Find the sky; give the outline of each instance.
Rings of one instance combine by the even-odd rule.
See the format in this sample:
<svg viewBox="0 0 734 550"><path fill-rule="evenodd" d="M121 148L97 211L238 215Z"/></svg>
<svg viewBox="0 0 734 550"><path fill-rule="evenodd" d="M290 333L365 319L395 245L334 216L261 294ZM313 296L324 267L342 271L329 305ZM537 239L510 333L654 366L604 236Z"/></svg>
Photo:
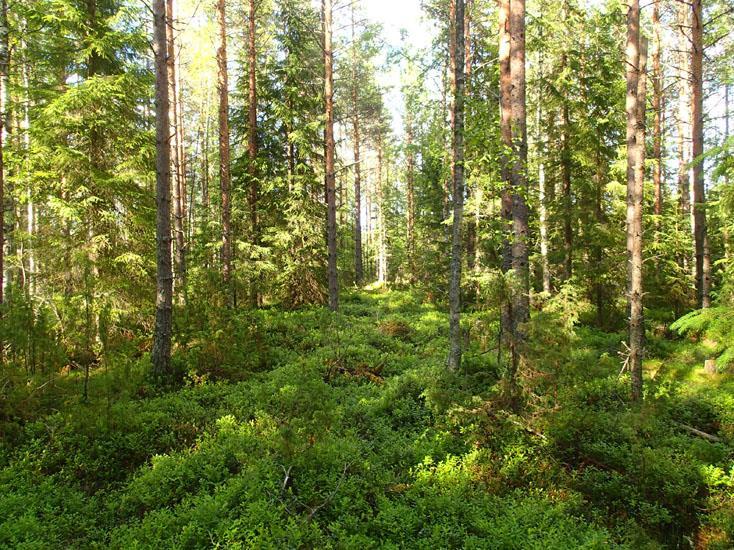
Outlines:
<svg viewBox="0 0 734 550"><path fill-rule="evenodd" d="M419 0L364 0L361 4L367 18L372 22L381 24L383 28L382 35L388 46L396 48L402 44L401 35L401 30L406 30L407 38L411 46L418 49L430 47L435 30L433 24L425 19ZM379 83L388 88L387 96L385 102L393 117L393 127L396 133L400 133L402 126L402 100L400 92L401 82L400 67L393 67L392 71L384 71L378 75Z"/></svg>

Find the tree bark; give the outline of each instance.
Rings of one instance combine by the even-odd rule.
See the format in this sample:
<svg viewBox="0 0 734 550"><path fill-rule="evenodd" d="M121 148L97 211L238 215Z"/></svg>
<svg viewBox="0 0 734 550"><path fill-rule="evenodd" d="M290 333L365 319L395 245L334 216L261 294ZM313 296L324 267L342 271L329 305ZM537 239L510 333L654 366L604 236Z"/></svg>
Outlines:
<svg viewBox="0 0 734 550"><path fill-rule="evenodd" d="M166 17L165 0L153 0L153 22L156 77L155 107L156 115L156 193L157 285L156 312L155 328L151 358L153 375L160 381L170 378L172 372L171 361L173 276L172 271L171 248L170 144L170 135L167 56Z"/></svg>
<svg viewBox="0 0 734 550"><path fill-rule="evenodd" d="M179 112L180 105L178 101L176 63L176 49L174 33L175 9L174 0L166 0L167 20L167 59L170 133L173 138L170 142L171 172L173 195L173 230L175 238L174 256L175 276L179 283L174 291L179 294L179 299L184 299L186 282L184 221L183 204L186 197L182 195L180 151Z"/></svg>
<svg viewBox="0 0 734 550"><path fill-rule="evenodd" d="M703 35L703 21L702 0L693 0L691 64L691 113L693 172L693 227L695 246L695 259L696 287L699 308L708 308L711 304L710 296L711 284L711 268L710 249L707 228L705 194L703 148L704 144L703 113L703 56L704 52Z"/></svg>
<svg viewBox="0 0 734 550"><path fill-rule="evenodd" d="M251 230L253 244L260 245L260 231L258 217L259 186L256 161L258 153L257 132L257 84L256 67L257 61L256 38L256 13L255 0L249 0L248 35L248 78L249 82L248 93L248 175L250 180L249 201Z"/></svg>
<svg viewBox="0 0 734 550"><path fill-rule="evenodd" d="M449 370L457 370L461 367L462 349L460 320L461 306L461 295L462 247L461 228L463 216L464 186L464 87L465 81L464 68L464 0L455 0L454 40L454 83L455 81L453 108L453 208L452 245L449 300L450 308L450 347L448 363Z"/></svg>
<svg viewBox="0 0 734 550"><path fill-rule="evenodd" d="M332 12L332 0L322 0L322 5L325 82L324 86L326 123L325 130L325 183L327 215L328 285L329 297L329 306L332 311L338 311L339 299L337 261L337 238L336 205L335 159L333 87Z"/></svg>
<svg viewBox="0 0 734 550"><path fill-rule="evenodd" d="M4 292L7 281L5 275L5 178L4 149L5 144L8 101L7 102L8 84L9 48L9 32L7 12L7 0L0 0L0 306L4 301ZM0 342L0 364L2 361L2 342Z"/></svg>
<svg viewBox="0 0 734 550"><path fill-rule="evenodd" d="M383 142L382 131L378 138L377 161L377 176L375 193L376 197L378 232L377 255L377 279L379 283L384 284L387 282L387 255L386 232L386 225L384 207L383 163L384 159Z"/></svg>
<svg viewBox="0 0 734 550"><path fill-rule="evenodd" d="M407 232L406 237L408 258L409 280L411 284L415 283L416 279L415 246L415 166L414 137L412 105L406 105L406 174L407 196Z"/></svg>
<svg viewBox="0 0 734 550"><path fill-rule="evenodd" d="M563 213L564 227L563 231L564 245L564 266L563 277L564 281L568 281L573 275L573 206L572 191L571 170L572 156L570 141L571 130L570 125L570 115L568 102L564 99L562 110L562 141L561 164L562 187L563 199ZM566 63L564 53L564 66Z"/></svg>
<svg viewBox="0 0 734 550"><path fill-rule="evenodd" d="M632 378L632 398L639 401L642 396L642 367L644 336L643 311L642 246L642 211L644 164L644 119L640 119L640 114L644 112L644 106L640 108L640 102L644 103L644 96L640 95L643 59L640 36L640 13L639 0L630 0L627 18L626 67L626 114L627 126L626 131L627 153L627 213L626 217L628 265L627 270L629 321L629 367Z"/></svg>
<svg viewBox="0 0 734 550"><path fill-rule="evenodd" d="M355 204L354 209L355 241L355 284L360 285L364 278L362 242L362 227L361 212L362 208L361 193L361 143L359 101L358 78L358 61L356 34L355 9L353 3L351 16L352 34L352 103L353 115L352 119L353 131L354 179L354 196Z"/></svg>
<svg viewBox="0 0 734 550"><path fill-rule="evenodd" d="M221 197L222 243L221 253L222 275L228 298L229 307L235 307L235 297L234 286L232 282L231 202L230 144L228 116L229 105L228 98L227 39L226 32L226 7L225 0L217 0L217 15L219 35L219 46L217 52L218 74L219 113L219 166Z"/></svg>
<svg viewBox="0 0 734 550"><path fill-rule="evenodd" d="M528 191L527 168L528 147L527 138L526 109L525 29L525 0L511 0L511 79L512 83L511 100L513 148L512 191L513 242L512 247L512 265L516 280L513 289L513 334L516 347L525 339L522 324L528 322L530 313L529 306L529 258L528 239L529 228L528 209L526 199Z"/></svg>
<svg viewBox="0 0 734 550"><path fill-rule="evenodd" d="M512 268L512 249L510 235L512 220L511 167L512 137L512 125L511 94L512 90L511 69L510 7L510 0L499 0L499 43L498 52L499 56L500 112L500 131L503 151L500 156L500 169L503 186L501 197L502 237L502 272L507 273ZM512 301L506 297L501 300L500 342L509 344L512 324Z"/></svg>
<svg viewBox="0 0 734 550"><path fill-rule="evenodd" d="M690 130L689 126L690 114L690 41L686 33L689 26L689 19L688 15L689 7L687 3L679 3L677 16L679 29L678 58L678 111L677 115L678 129L678 185L680 197L680 209L685 221L690 215L690 180L689 176L690 150ZM683 257L688 258L687 254Z"/></svg>
<svg viewBox="0 0 734 550"><path fill-rule="evenodd" d="M662 186L663 161L662 156L662 128L663 106L663 76L661 63L662 45L662 31L660 17L660 0L654 0L652 18L654 38L652 59L653 63L653 103L652 107L654 112L653 133L653 155L654 159L653 174L654 200L654 213L659 216L662 212L663 191Z"/></svg>

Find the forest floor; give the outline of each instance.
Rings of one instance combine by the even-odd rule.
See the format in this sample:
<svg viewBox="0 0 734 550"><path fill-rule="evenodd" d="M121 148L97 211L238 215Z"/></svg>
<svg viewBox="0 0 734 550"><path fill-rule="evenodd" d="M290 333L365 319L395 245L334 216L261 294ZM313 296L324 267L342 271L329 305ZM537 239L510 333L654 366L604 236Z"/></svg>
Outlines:
<svg viewBox="0 0 734 550"><path fill-rule="evenodd" d="M161 393L145 380L146 360L125 352L109 357L91 373L88 402L79 401L82 373L71 372L29 387L8 382L0 414L0 546L25 548L98 547L127 548L611 548L731 548L734 529L734 376L703 374L704 351L695 341L658 339L649 341L645 405L629 404L629 380L620 374L619 350L625 334L606 333L541 317L532 324L531 366L523 372L527 400L521 413L510 413L502 396L501 369L497 366L492 316L480 312L467 315L470 340L461 374L445 370L446 315L414 293L373 291L346 294L338 317L321 308L287 312L274 309L228 314L196 323L188 318L177 360L185 375L185 387Z"/></svg>

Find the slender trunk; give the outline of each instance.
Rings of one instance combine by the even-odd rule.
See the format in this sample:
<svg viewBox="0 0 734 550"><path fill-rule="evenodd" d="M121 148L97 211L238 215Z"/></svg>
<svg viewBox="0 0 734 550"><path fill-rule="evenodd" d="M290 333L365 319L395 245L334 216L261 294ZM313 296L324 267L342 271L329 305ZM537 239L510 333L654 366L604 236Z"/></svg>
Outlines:
<svg viewBox="0 0 734 550"><path fill-rule="evenodd" d="M414 194L415 174L415 155L413 141L414 137L413 122L412 105L406 105L406 138L407 142L406 161L407 206L407 233L406 237L408 257L409 283L414 284L416 279L415 250L415 198Z"/></svg>
<svg viewBox="0 0 734 550"><path fill-rule="evenodd" d="M229 108L228 93L226 9L225 0L217 0L217 16L219 31L219 46L217 52L218 74L219 113L219 166L221 197L222 245L221 253L222 275L228 298L229 307L235 307L235 297L234 286L232 282L231 203L230 145L228 115Z"/></svg>
<svg viewBox="0 0 734 550"><path fill-rule="evenodd" d="M627 152L627 227L628 277L629 339L629 366L632 377L632 396L634 400L640 400L642 396L642 368L644 333L643 317L642 258L642 211L644 163L644 121L639 118L645 107L640 108L639 103L644 101L644 96L640 96L640 85L643 57L641 47L639 20L640 15L639 0L630 0L627 23L626 66L626 114L627 126L626 130Z"/></svg>
<svg viewBox="0 0 734 550"><path fill-rule="evenodd" d="M337 234L336 211L335 162L333 76L332 23L332 0L322 0L325 78L324 90L325 100L325 116L326 120L325 133L325 185L327 209L327 235L329 308L333 311L337 311L339 298L337 263Z"/></svg>
<svg viewBox="0 0 734 550"><path fill-rule="evenodd" d="M184 225L183 204L185 199L182 195L179 137L179 120L178 111L180 107L178 101L176 70L176 49L174 33L175 11L176 6L174 0L166 0L167 20L167 69L169 105L170 140L171 174L173 197L173 228L175 245L174 250L175 284L177 278L180 288L175 288L179 300L183 301L186 282Z"/></svg>
<svg viewBox="0 0 734 550"><path fill-rule="evenodd" d="M27 57L22 60L21 73L23 89L25 96L22 109L21 135L23 140L24 160L26 164L26 219L27 253L26 290L30 296L35 296L36 266L34 235L35 223L35 206L30 179L30 106L31 101L30 92L30 69ZM22 49L26 51L27 45L23 39L21 41Z"/></svg>
<svg viewBox="0 0 734 550"><path fill-rule="evenodd" d="M4 147L5 145L8 103L7 99L8 87L9 41L9 33L7 11L7 0L0 0L0 305L3 305L5 288L8 281L6 277L5 268L5 183ZM2 363L2 355L3 343L0 341L0 363Z"/></svg>
<svg viewBox="0 0 734 550"><path fill-rule="evenodd" d="M663 76L661 63L662 43L662 31L660 17L660 6L661 0L654 0L652 19L654 37L652 58L653 64L653 103L652 107L654 112L653 133L653 155L654 159L653 174L654 198L654 213L658 216L662 214L662 203L663 199L662 180L663 163L662 154L662 128L663 106Z"/></svg>
<svg viewBox="0 0 734 550"><path fill-rule="evenodd" d="M172 273L170 212L171 208L170 185L170 131L168 86L166 22L165 0L154 0L152 5L154 20L154 42L156 77L155 109L156 113L156 202L157 209L156 222L157 254L157 289L155 330L151 358L154 376L160 380L168 378L172 375L171 361L173 277Z"/></svg>
<svg viewBox="0 0 734 550"><path fill-rule="evenodd" d="M354 175L354 196L355 204L354 208L355 240L355 282L358 286L362 283L364 276L362 244L361 205L361 145L358 78L357 64L358 60L357 51L355 14L353 3L352 8L352 88L352 103L353 115L352 119L353 131L353 148L355 168Z"/></svg>
<svg viewBox="0 0 734 550"><path fill-rule="evenodd" d="M678 111L677 115L678 129L678 184L680 196L680 209L684 219L690 217L690 181L689 177L690 149L690 130L689 126L690 114L690 43L687 32L689 21L688 13L689 7L685 2L678 5L679 45L678 43L679 56L677 61L679 68L678 81Z"/></svg>
<svg viewBox="0 0 734 550"><path fill-rule="evenodd" d="M464 71L465 75L465 104L467 98L471 98L472 53L471 30L471 14L474 0L465 0L464 29L464 63L465 67ZM477 239L478 221L477 216L469 216L466 221L466 243L467 266L469 270L475 270L477 259ZM466 197L468 201L474 192L471 185L468 173L465 173L466 187Z"/></svg>
<svg viewBox="0 0 734 550"><path fill-rule="evenodd" d="M383 284L387 282L387 260L386 237L385 225L384 202L383 169L383 139L381 133L378 139L377 162L376 199L378 228L377 263L377 278L378 282Z"/></svg>
<svg viewBox="0 0 734 550"><path fill-rule="evenodd" d="M258 153L257 132L257 86L256 67L257 61L256 38L256 15L255 0L249 0L248 35L248 72L249 80L248 103L248 174L250 181L249 197L250 219L253 245L260 245L260 230L258 222L258 207L259 185L257 173L257 157Z"/></svg>
<svg viewBox="0 0 734 550"><path fill-rule="evenodd" d="M464 67L464 0L455 0L455 11L454 30L455 36L454 53L455 65L454 69L453 134L453 218L449 300L450 308L450 348L448 362L449 369L457 370L461 367L462 349L460 320L461 306L461 294L462 248L461 227L463 216L464 186L464 86L465 82Z"/></svg>
<svg viewBox="0 0 734 550"><path fill-rule="evenodd" d="M526 199L528 192L527 167L528 146L527 139L526 108L525 28L525 0L511 0L511 78L512 84L511 101L513 144L512 193L513 237L512 252L512 265L516 280L513 289L513 334L516 345L525 340L522 324L527 322L530 316L529 303L529 251L528 247L529 217Z"/></svg>
<svg viewBox="0 0 734 550"><path fill-rule="evenodd" d="M500 169L503 186L501 197L502 237L502 272L506 273L512 268L512 247L509 233L512 222L511 172L510 168L512 145L512 122L511 99L512 84L511 77L510 1L511 0L499 0L499 47L500 121L500 130L503 149L500 159ZM500 350L497 357L501 357L502 344L507 343L511 345L512 309L511 300L506 297L501 300L500 337Z"/></svg>
<svg viewBox="0 0 734 550"><path fill-rule="evenodd" d="M691 100L692 151L693 161L693 220L694 228L696 288L699 308L708 308L711 304L710 296L711 284L711 266L710 251L706 215L703 149L704 142L703 113L703 21L702 0L693 0L692 35L691 68L692 91Z"/></svg>
<svg viewBox="0 0 734 550"><path fill-rule="evenodd" d="M563 213L564 227L563 231L564 245L564 268L563 275L564 281L568 281L571 277L573 273L573 206L572 193L571 170L572 156L570 141L571 130L570 125L570 115L568 102L564 100L562 111L562 141L561 164L562 187L563 201Z"/></svg>
<svg viewBox="0 0 734 550"><path fill-rule="evenodd" d="M536 128L537 134L536 139L538 162L539 227L540 241L541 268L542 284L543 292L547 294L551 293L551 281L548 256L548 215L546 199L546 185L544 155L544 146L542 129L541 125L542 121L542 93L539 88L538 93L536 112ZM538 55L538 63L540 74L541 82L543 78L543 60L540 53Z"/></svg>

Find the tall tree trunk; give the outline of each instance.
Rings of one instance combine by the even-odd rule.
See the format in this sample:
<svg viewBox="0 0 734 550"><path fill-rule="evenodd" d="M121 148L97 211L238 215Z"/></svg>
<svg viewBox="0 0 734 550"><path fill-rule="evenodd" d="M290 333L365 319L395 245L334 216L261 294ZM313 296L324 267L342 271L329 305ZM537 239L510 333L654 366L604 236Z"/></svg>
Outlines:
<svg viewBox="0 0 734 550"><path fill-rule="evenodd" d="M31 102L30 73L30 66L26 55L22 61L21 69L22 87L24 95L22 105L21 135L23 140L24 160L26 167L26 215L27 263L25 282L25 289L31 297L35 295L36 270L35 243L35 222L36 214L30 175L30 106ZM26 52L27 46L25 39L21 39L21 49Z"/></svg>
<svg viewBox="0 0 734 550"><path fill-rule="evenodd" d="M711 272L710 251L706 217L703 147L704 143L703 114L703 57L704 53L702 0L693 0L691 67L692 92L691 97L691 110L693 177L693 222L694 226L696 287L699 308L710 308Z"/></svg>
<svg viewBox="0 0 734 550"><path fill-rule="evenodd" d="M219 46L217 52L218 74L219 113L219 168L221 195L222 247L221 251L222 275L228 297L229 307L234 307L236 303L234 286L232 280L231 190L230 153L230 146L228 113L229 109L228 92L226 13L225 0L217 0L217 16L219 31Z"/></svg>
<svg viewBox="0 0 734 550"><path fill-rule="evenodd" d="M158 380L165 380L172 375L171 362L173 276L172 272L171 245L170 146L170 135L167 54L166 19L165 0L153 0L153 22L156 77L155 108L156 112L156 191L157 289L155 330L151 355L153 374Z"/></svg>
<svg viewBox="0 0 734 550"><path fill-rule="evenodd" d="M687 3L678 3L677 23L679 28L678 37L678 111L677 115L678 129L677 143L678 153L678 185L680 197L680 209L685 221L690 215L690 181L689 177L690 167L690 129L689 125L690 115L690 42L688 34L689 24L689 13L690 9Z"/></svg>
<svg viewBox="0 0 734 550"><path fill-rule="evenodd" d="M570 141L571 131L570 115L568 102L564 98L562 110L562 141L561 164L562 187L563 201L563 214L564 226L563 230L564 248L564 266L563 277L564 281L568 281L573 274L573 210L572 189L571 172L572 154ZM566 64L564 55L564 66Z"/></svg>
<svg viewBox="0 0 734 550"><path fill-rule="evenodd" d="M326 124L325 129L325 184L327 211L327 227L328 273L329 306L332 311L338 311L339 297L337 263L337 238L336 205L335 159L333 85L332 15L332 0L322 0L325 79L324 87Z"/></svg>
<svg viewBox="0 0 734 550"><path fill-rule="evenodd" d="M663 76L661 63L662 45L662 30L660 18L660 6L661 0L654 0L652 17L654 38L652 58L653 64L653 109L654 113L653 132L653 155L654 159L653 174L654 198L654 211L657 216L662 214L663 191L662 186L663 173L662 144L663 138L662 133L663 101Z"/></svg>
<svg viewBox="0 0 734 550"><path fill-rule="evenodd" d="M415 192L414 188L415 182L415 154L413 141L414 135L412 105L406 105L406 173L407 195L407 232L406 236L408 259L409 281L413 285L416 280L415 243Z"/></svg>
<svg viewBox="0 0 734 550"><path fill-rule="evenodd" d="M382 131L378 138L377 161L376 198L378 228L377 263L377 279L379 283L384 284L387 282L387 257L386 234L386 227L384 207L384 195L383 166L384 156Z"/></svg>
<svg viewBox="0 0 734 550"><path fill-rule="evenodd" d="M464 87L465 81L464 68L464 0L455 0L454 41L454 54L455 64L454 68L453 135L453 208L452 241L449 297L450 311L450 348L448 362L449 369L457 370L461 367L462 349L460 320L461 304L462 241L461 228L463 217L464 187Z"/></svg>
<svg viewBox="0 0 734 550"><path fill-rule="evenodd" d="M507 273L512 268L512 249L510 235L512 220L511 165L512 137L512 125L511 94L512 90L511 69L510 7L510 0L499 0L499 65L500 103L499 107L500 115L500 130L503 149L500 159L500 169L503 186L501 196L502 238L502 272ZM512 324L512 301L506 297L501 301L500 342L509 344ZM502 355L499 351L498 357Z"/></svg>
<svg viewBox="0 0 734 550"><path fill-rule="evenodd" d="M465 104L467 99L471 97L472 91L471 85L472 65L471 19L471 15L473 4L473 0L465 0L464 29L464 51L465 55L464 62L465 67L464 71L465 77ZM477 242L478 218L475 214L467 218L466 223L466 244L467 266L469 270L475 270L477 261ZM469 175L465 167L466 193L466 199L470 200L475 191L471 185ZM476 194L475 201L478 209L479 198L479 194Z"/></svg>
<svg viewBox="0 0 734 550"><path fill-rule="evenodd" d="M252 242L256 245L260 245L260 231L258 217L259 183L258 179L257 166L258 145L257 140L257 82L256 69L257 61L256 38L256 13L255 0L249 0L248 35L248 78L249 82L248 93L248 175L250 182L249 197L250 219ZM255 289L253 296L257 306L260 298Z"/></svg>
<svg viewBox="0 0 734 550"><path fill-rule="evenodd" d="M5 268L5 175L4 152L6 131L8 103L7 99L8 89L9 43L9 32L7 12L7 0L0 0L0 306L4 301L4 293L7 282ZM2 353L3 343L0 341L0 365L2 362Z"/></svg>
<svg viewBox="0 0 734 550"><path fill-rule="evenodd" d="M359 60L357 52L355 10L353 2L351 17L352 43L352 86L351 93L353 116L352 115L353 135L354 173L354 196L355 204L354 208L355 256L355 282L358 286L362 283L364 276L362 242L362 232L361 211L362 207L361 196L361 143L359 101L358 78L357 64Z"/></svg>
<svg viewBox="0 0 734 550"><path fill-rule="evenodd" d="M642 396L642 363L644 342L642 268L642 217L644 158L644 120L640 120L640 113L645 111L638 103L644 102L644 96L640 97L640 84L643 59L640 36L640 15L639 0L630 0L627 18L626 67L626 113L627 127L626 131L627 151L627 214L626 218L628 265L627 269L629 321L629 366L632 377L632 396L634 400L640 400Z"/></svg>
<svg viewBox="0 0 734 550"><path fill-rule="evenodd" d="M175 239L174 256L175 275L180 287L174 289L179 296L179 300L183 301L186 283L185 250L184 217L183 206L185 198L182 194L181 177L181 170L179 138L179 119L178 112L179 106L177 89L176 62L176 49L174 33L175 15L175 0L166 0L167 20L167 60L170 134L174 138L170 140L171 174L173 194L173 230Z"/></svg>
<svg viewBox="0 0 734 550"><path fill-rule="evenodd" d="M536 140L538 163L538 171L539 223L541 267L542 287L544 293L550 294L551 290L551 281L548 256L548 216L546 194L546 183L544 157L545 149L542 126L542 89L538 86L538 93L536 109ZM538 56L538 63L540 80L542 83L544 62L539 51Z"/></svg>
<svg viewBox="0 0 734 550"><path fill-rule="evenodd" d="M513 144L512 193L513 238L512 253L512 265L516 280L513 289L513 334L516 346L524 340L522 324L528 322L530 313L529 306L529 251L528 247L529 217L526 199L528 192L527 167L528 148L527 137L526 108L525 28L525 0L511 0L511 75L512 85L511 100Z"/></svg>

